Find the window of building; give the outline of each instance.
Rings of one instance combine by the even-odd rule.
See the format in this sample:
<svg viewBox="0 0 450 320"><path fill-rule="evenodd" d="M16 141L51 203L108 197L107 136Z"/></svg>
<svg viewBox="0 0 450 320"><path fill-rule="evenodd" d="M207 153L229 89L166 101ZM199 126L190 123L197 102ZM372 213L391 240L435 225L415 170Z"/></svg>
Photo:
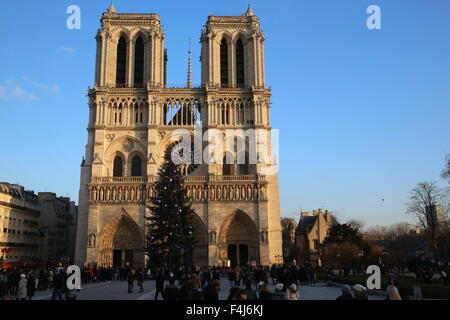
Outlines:
<svg viewBox="0 0 450 320"><path fill-rule="evenodd" d="M142 160L140 156L139 155L135 155L132 159L131 176L136 177L138 176L142 176Z"/></svg>
<svg viewBox="0 0 450 320"><path fill-rule="evenodd" d="M220 73L221 85L226 87L229 83L228 74L228 45L226 40L222 39L220 46Z"/></svg>
<svg viewBox="0 0 450 320"><path fill-rule="evenodd" d="M126 41L124 37L120 37L117 48L117 54L116 75L116 85L120 86L125 84L126 78L126 69L127 45Z"/></svg>
<svg viewBox="0 0 450 320"><path fill-rule="evenodd" d="M238 87L244 87L244 48L243 43L241 39L237 39L239 40L236 43L236 82Z"/></svg>
<svg viewBox="0 0 450 320"><path fill-rule="evenodd" d="M144 43L142 38L138 37L136 40L135 47L135 55L134 76L134 84L137 88L143 85L144 77Z"/></svg>
<svg viewBox="0 0 450 320"><path fill-rule="evenodd" d="M113 176L116 177L123 177L123 160L121 156L117 155L114 159Z"/></svg>

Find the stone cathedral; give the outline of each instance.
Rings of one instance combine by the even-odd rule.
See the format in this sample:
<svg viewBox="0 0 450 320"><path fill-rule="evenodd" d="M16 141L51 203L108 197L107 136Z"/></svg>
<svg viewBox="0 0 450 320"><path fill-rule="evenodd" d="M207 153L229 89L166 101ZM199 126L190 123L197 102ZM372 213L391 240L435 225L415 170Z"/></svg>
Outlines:
<svg viewBox="0 0 450 320"><path fill-rule="evenodd" d="M194 126L200 127L202 132L214 130L224 135L227 129L255 129L270 132L270 105L271 90L265 87L264 62L264 39L259 20L250 7L245 14L238 16L209 16L201 35L201 86L193 87L189 52L187 86L174 88L166 85L167 54L164 43L165 37L158 14L140 14L118 13L112 4L101 18L101 27L96 35L97 47L96 53L95 86L88 91L89 104L88 141L81 169L76 260L77 265L89 263L107 267L119 267L127 265L142 266L146 264L145 247L145 218L149 213L148 206L154 193L153 185L167 146L173 142L173 133L181 128L194 135ZM199 266L212 265L224 266L241 264L266 265L281 262L282 245L277 173L264 172L266 164L258 160L249 161L255 144L246 139L243 150L234 148L222 158L212 153L213 161L190 165L185 168L185 185L192 200L192 206L196 213L194 263Z"/></svg>

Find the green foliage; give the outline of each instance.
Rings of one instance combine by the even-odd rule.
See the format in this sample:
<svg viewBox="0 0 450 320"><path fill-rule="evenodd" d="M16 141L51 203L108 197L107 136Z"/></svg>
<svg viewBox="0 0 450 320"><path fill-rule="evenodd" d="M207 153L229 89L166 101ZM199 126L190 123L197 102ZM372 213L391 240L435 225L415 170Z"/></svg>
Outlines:
<svg viewBox="0 0 450 320"><path fill-rule="evenodd" d="M193 247L195 243L192 220L195 213L191 206L191 201L187 196L187 192L184 186L184 181L180 165L176 165L172 160L171 156L174 145L171 145L166 149L164 161L158 173L158 179L155 183L155 197L151 199L152 205L148 207L152 214L147 218L147 232L146 251L150 258L150 265L153 267L160 267L165 266L172 270L182 265L187 266L192 266Z"/></svg>
<svg viewBox="0 0 450 320"><path fill-rule="evenodd" d="M371 247L367 242L363 240L362 236L359 232L357 228L355 228L348 224L333 224L330 228L327 236L324 240L323 245L325 246L328 244L340 244L347 243L355 245L363 251L365 256L370 253Z"/></svg>

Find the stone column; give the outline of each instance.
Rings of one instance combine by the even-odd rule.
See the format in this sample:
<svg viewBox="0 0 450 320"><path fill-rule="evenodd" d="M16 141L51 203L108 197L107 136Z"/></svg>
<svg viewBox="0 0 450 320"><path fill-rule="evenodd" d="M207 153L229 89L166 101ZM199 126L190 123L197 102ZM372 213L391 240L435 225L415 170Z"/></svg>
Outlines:
<svg viewBox="0 0 450 320"><path fill-rule="evenodd" d="M131 40L127 42L127 72L126 70L127 78L126 82L128 86L129 87L134 87L134 61L135 41Z"/></svg>

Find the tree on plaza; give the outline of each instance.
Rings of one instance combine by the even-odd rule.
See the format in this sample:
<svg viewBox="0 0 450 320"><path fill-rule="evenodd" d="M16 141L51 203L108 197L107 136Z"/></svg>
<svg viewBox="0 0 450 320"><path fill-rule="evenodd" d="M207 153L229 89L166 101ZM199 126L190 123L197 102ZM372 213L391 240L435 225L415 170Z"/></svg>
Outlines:
<svg viewBox="0 0 450 320"><path fill-rule="evenodd" d="M348 266L356 264L371 253L371 246L368 242L364 240L357 228L355 228L348 224L338 224L338 223L331 226L325 239L321 247L321 258L325 264L338 264L342 266Z"/></svg>
<svg viewBox="0 0 450 320"><path fill-rule="evenodd" d="M362 236L357 228L355 228L348 224L335 224L330 227L327 237L324 240L324 244L333 243L350 243L356 246L362 250L366 253L371 249L368 247L368 243L364 241Z"/></svg>
<svg viewBox="0 0 450 320"><path fill-rule="evenodd" d="M187 195L180 164L175 164L172 160L172 153L179 152L175 143L167 147L165 152L164 161L161 166L158 173L158 178L154 185L155 187L155 195L151 200L151 206L148 207L151 213L147 218L146 251L150 259L150 267L168 267L171 271L180 266L192 266L193 248L195 243L194 236L193 218L195 213L191 206L191 200Z"/></svg>
<svg viewBox="0 0 450 320"><path fill-rule="evenodd" d="M417 226L424 231L428 237L433 253L436 262L438 259L438 239L443 234L445 221L442 221L436 211L437 211L436 206L443 205L446 203L446 195L443 189L439 188L435 181L425 181L417 184L410 192L410 197L407 206L407 212L415 217L417 222ZM442 210L446 210L443 206Z"/></svg>

